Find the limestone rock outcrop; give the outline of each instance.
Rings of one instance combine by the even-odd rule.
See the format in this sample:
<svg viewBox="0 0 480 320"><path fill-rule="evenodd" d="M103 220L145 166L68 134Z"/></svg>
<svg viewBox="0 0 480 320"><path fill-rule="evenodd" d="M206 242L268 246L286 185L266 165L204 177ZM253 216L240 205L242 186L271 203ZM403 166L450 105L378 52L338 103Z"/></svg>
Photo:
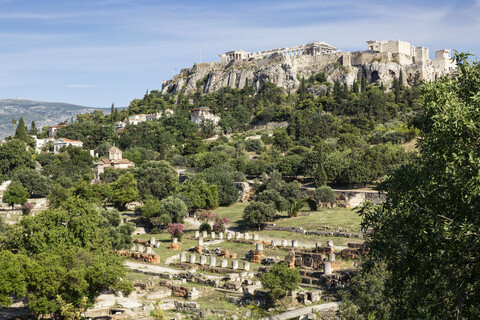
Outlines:
<svg viewBox="0 0 480 320"><path fill-rule="evenodd" d="M192 67L183 69L170 80L162 82L162 93L179 93L177 92L193 93L197 91L197 83L204 93L213 92L223 87L229 87L242 89L248 80L255 90L259 90L265 82L270 82L289 91L297 90L300 84L300 78L306 79L321 72L325 73L326 80L332 83L336 81L350 85L363 76L371 83L378 81L388 88L395 77L398 78L403 71L404 85L418 73L421 79L433 80L437 77L444 75L443 71L430 65L423 64L405 63L400 56L387 52L377 52L360 51L356 52L339 52L317 55L301 55L291 56L279 54L275 54L262 58L205 63L196 64Z"/></svg>

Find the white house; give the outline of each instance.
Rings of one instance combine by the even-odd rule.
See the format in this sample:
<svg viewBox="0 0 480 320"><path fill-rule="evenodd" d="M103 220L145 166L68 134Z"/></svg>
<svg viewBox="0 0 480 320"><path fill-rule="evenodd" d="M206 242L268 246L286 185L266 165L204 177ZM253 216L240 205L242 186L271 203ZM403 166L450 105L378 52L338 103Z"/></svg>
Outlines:
<svg viewBox="0 0 480 320"><path fill-rule="evenodd" d="M220 117L215 115L212 113L210 108L206 107L199 107L194 109L193 108L193 113L191 117L191 121L198 125L202 124L204 121L209 120L215 125L217 125L220 120Z"/></svg>
<svg viewBox="0 0 480 320"><path fill-rule="evenodd" d="M83 142L78 140L73 140L65 138L61 138L54 141L54 153L57 154L59 153L61 148L65 146L71 145L77 147L83 147Z"/></svg>

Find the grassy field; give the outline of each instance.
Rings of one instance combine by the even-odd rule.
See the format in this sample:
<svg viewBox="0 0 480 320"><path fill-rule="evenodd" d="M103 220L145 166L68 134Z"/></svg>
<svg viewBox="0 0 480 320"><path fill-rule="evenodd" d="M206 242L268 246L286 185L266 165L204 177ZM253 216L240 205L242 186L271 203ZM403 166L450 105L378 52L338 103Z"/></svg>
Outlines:
<svg viewBox="0 0 480 320"><path fill-rule="evenodd" d="M279 213L273 223L279 226L290 226L301 227L307 230L318 230L318 228L326 226L333 228L341 227L350 231L360 231L361 217L353 209L336 207L337 208L321 208L317 211L302 211L298 217L292 218L285 213ZM243 210L249 203L236 203L229 207L221 207L214 210L219 216L229 218L232 222L227 226L230 228L238 228L242 229L246 227L243 220Z"/></svg>
<svg viewBox="0 0 480 320"><path fill-rule="evenodd" d="M279 226L290 226L301 227L307 230L317 230L321 227L325 227L336 228L340 227L344 229L348 229L350 231L360 231L361 216L351 208L343 208L337 207L335 208L321 208L320 210L311 212L303 211L300 216L291 218L289 217L276 220L274 223Z"/></svg>

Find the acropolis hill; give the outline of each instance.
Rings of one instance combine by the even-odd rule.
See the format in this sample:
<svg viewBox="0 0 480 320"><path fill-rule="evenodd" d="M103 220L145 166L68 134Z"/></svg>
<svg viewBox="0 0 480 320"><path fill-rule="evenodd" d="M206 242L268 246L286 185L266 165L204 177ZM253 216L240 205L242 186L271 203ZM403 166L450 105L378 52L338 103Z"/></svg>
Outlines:
<svg viewBox="0 0 480 320"><path fill-rule="evenodd" d="M435 59L430 60L428 47L414 47L409 43L398 39L388 41L367 41L367 50L350 52L340 51L334 46L324 42L314 42L298 46L267 50L259 52L247 52L242 50L230 51L219 55L219 62L199 63L190 68L182 69L180 73L169 80L162 82L162 92L177 93L183 91L188 94L196 91L198 86L205 93L215 91L223 87L244 88L247 78L257 91L266 82L271 82L290 91L298 89L301 77L307 78L320 72L324 72L329 82L339 81L351 85L363 76L371 83L378 81L389 87L392 80L402 72L405 84L418 73L421 80L434 80L439 77L454 72L455 66L451 59L450 49L443 49L435 51Z"/></svg>

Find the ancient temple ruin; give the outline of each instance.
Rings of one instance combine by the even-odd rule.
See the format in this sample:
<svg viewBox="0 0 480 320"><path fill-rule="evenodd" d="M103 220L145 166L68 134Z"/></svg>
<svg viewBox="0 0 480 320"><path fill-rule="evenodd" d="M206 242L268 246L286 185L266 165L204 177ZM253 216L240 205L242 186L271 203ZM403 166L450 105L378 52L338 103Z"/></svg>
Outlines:
<svg viewBox="0 0 480 320"><path fill-rule="evenodd" d="M224 54L219 54L220 62L226 62L240 60L247 60L252 59L267 58L275 54L288 55L288 56L303 55L309 55L314 56L322 54L333 53L337 51L337 48L334 46L322 41L317 41L310 43L292 47L287 47L275 49L271 49L257 52L248 52L241 50L228 51Z"/></svg>

